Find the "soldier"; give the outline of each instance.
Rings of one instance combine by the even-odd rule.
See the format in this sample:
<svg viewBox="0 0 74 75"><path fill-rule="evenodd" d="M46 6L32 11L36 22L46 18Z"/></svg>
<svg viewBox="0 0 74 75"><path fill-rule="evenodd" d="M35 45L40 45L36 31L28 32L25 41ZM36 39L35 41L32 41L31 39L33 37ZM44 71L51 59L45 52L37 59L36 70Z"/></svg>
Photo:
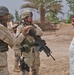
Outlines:
<svg viewBox="0 0 74 75"><path fill-rule="evenodd" d="M25 33L26 31L25 30L29 29L27 28L24 30L24 28L22 32L16 40L12 35L12 34L7 27L8 18L9 12L8 8L7 8L4 6L0 6L0 36L1 34L0 39L0 75L9 75L8 66L7 61L7 57L8 45L12 48L14 45L14 43L16 44L21 42L24 38ZM23 35L23 39L20 39L20 37L22 37ZM18 41L19 39L21 41ZM14 42L16 42L17 40L17 43Z"/></svg>
<svg viewBox="0 0 74 75"><path fill-rule="evenodd" d="M8 45L12 47L14 45L13 38L9 30L8 28L7 30L7 25L8 19L9 11L6 7L2 6L0 6L0 75L9 75L8 66L7 61L7 57Z"/></svg>
<svg viewBox="0 0 74 75"><path fill-rule="evenodd" d="M19 60L21 56L21 51L19 50L18 43L20 42L20 38L21 40L24 39L24 34L26 32L23 32L24 30L30 28L32 26L25 27L25 29L23 25L22 30L20 27L22 26L19 24L22 24L22 20L21 22L18 22L18 24L14 24L12 28L12 30L13 30L15 34L14 35L17 40L17 42L15 39L15 44L13 48L14 52L15 59L14 62L14 67L13 71L15 72L19 72L20 71L19 64ZM23 33L23 35L20 36L20 32L21 33ZM16 38L18 37L19 39ZM19 36L18 36L18 35L19 35Z"/></svg>
<svg viewBox="0 0 74 75"><path fill-rule="evenodd" d="M28 34L30 29L33 29L36 34L36 35L41 36L43 35L43 33L41 29L38 25L32 23L32 17L33 17L33 13L30 10L26 10L22 12L21 17L24 20L24 23L21 25L17 27L17 31L16 31L16 37L18 37L20 33L21 34L21 32L24 32L24 31L22 31L23 30L23 27L25 29L25 28L28 28L26 32L25 39L22 42L24 41L25 44L24 45L27 46L26 50L24 52L22 51L22 56L26 58L24 60L26 64L28 64L29 67L31 67L31 70L32 70L32 75L38 75L39 72L39 67L40 67L40 57L39 56L40 54L39 54L39 51L36 51L36 49L35 49L37 47L33 43L35 42L35 39L31 36ZM24 70L24 72L22 73L22 75L29 75L29 72L27 70ZM19 44L17 44L17 48L19 47ZM22 40L22 37L21 37ZM21 43L20 43L21 44ZM32 45L31 44L32 44ZM31 46L30 45L31 45ZM19 51L20 51L20 50ZM19 52L20 53L20 52Z"/></svg>

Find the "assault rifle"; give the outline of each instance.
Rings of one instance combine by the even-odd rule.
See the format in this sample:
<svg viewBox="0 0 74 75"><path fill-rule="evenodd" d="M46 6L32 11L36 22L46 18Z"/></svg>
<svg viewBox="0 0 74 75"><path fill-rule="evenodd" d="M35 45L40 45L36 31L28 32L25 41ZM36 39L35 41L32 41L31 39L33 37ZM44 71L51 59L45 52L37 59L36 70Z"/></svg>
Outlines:
<svg viewBox="0 0 74 75"><path fill-rule="evenodd" d="M37 44L36 49L36 50L42 52L40 51L44 51L48 58L50 55L53 59L54 60L56 59L50 54L52 53L50 49L50 48L47 47L46 44L45 40L44 40L39 36L36 35L33 30L30 30L29 33L29 35L33 36L36 42L36 46Z"/></svg>
<svg viewBox="0 0 74 75"><path fill-rule="evenodd" d="M25 63L24 58L25 57L21 57L20 60L20 68L23 73L25 69L27 71L29 72L30 70L28 69L30 69L28 65L28 64Z"/></svg>
<svg viewBox="0 0 74 75"><path fill-rule="evenodd" d="M45 40L42 40L40 36L35 37L37 38L36 41L37 39L38 47L37 45L36 50L37 50L41 51L39 52L44 51L48 58L50 55L53 59L54 60L56 59L50 54L52 53L50 49L50 48L47 47L46 44Z"/></svg>

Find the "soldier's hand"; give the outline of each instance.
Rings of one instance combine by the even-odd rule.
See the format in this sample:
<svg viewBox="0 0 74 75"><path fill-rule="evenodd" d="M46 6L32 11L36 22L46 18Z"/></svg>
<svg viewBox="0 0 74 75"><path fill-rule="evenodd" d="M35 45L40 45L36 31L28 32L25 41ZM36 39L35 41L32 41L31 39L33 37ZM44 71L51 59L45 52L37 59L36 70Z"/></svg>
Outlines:
<svg viewBox="0 0 74 75"><path fill-rule="evenodd" d="M23 28L22 33L24 36L28 30L34 28L31 26L27 26Z"/></svg>

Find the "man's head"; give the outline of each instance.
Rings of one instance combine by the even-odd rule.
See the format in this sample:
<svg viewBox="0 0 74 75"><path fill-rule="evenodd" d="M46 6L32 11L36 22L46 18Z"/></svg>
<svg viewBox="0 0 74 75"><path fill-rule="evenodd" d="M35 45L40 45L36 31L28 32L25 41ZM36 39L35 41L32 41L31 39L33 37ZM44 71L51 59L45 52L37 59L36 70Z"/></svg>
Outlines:
<svg viewBox="0 0 74 75"><path fill-rule="evenodd" d="M21 17L22 19L28 24L32 22L33 13L29 10L24 10L23 12L22 10Z"/></svg>
<svg viewBox="0 0 74 75"><path fill-rule="evenodd" d="M6 26L7 25L9 12L8 8L4 7L5 6L0 6L0 23L4 24Z"/></svg>

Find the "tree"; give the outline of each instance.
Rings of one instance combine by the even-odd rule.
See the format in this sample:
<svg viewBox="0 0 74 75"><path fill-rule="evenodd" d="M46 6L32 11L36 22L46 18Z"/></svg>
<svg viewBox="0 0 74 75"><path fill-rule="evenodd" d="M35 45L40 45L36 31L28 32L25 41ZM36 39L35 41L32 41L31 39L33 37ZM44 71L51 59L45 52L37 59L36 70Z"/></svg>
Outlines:
<svg viewBox="0 0 74 75"><path fill-rule="evenodd" d="M70 9L69 11L73 13L74 15L74 0L66 0Z"/></svg>
<svg viewBox="0 0 74 75"><path fill-rule="evenodd" d="M68 13L68 18L67 16L68 20L67 18L68 22L68 23L72 23L71 22L72 17L74 17L74 0L66 0L70 9Z"/></svg>
<svg viewBox="0 0 74 75"><path fill-rule="evenodd" d="M14 17L10 12L9 18L9 22L12 21L13 21Z"/></svg>
<svg viewBox="0 0 74 75"><path fill-rule="evenodd" d="M15 15L16 21L20 21L20 17L17 10L15 10Z"/></svg>
<svg viewBox="0 0 74 75"><path fill-rule="evenodd" d="M56 23L58 23L58 19L56 14L52 12L49 12L51 13L47 15L47 19L52 23L58 24Z"/></svg>
<svg viewBox="0 0 74 75"><path fill-rule="evenodd" d="M60 3L62 1L58 0L59 1L55 0L25 0L23 1L28 1L28 3L26 4L24 4L20 7L23 8L33 8L37 10L40 14L40 20L42 25L44 25L45 21L45 14L50 11L56 12L60 12L61 8L62 7Z"/></svg>

